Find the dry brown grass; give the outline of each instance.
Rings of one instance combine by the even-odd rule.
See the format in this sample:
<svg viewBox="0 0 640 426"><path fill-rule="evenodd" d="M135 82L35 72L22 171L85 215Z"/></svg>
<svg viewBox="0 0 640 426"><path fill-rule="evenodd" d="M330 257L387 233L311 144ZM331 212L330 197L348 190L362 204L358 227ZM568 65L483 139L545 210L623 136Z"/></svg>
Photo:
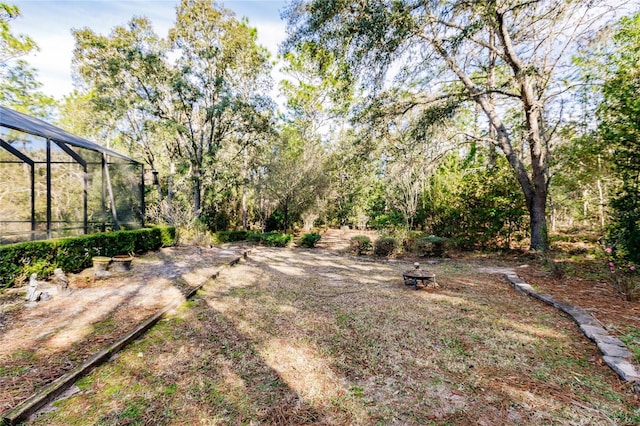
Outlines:
<svg viewBox="0 0 640 426"><path fill-rule="evenodd" d="M497 424L633 424L640 421L636 398L607 367L602 366L596 347L577 331L576 326L553 309L514 292L499 276L479 273L472 264L449 261L430 266L442 287L415 291L403 285L400 272L411 267L409 263L373 263L313 250L256 248L246 262L224 272L218 279L207 284L198 296L107 365L102 366L79 383L80 394L56 404L57 410L33 420L34 424L260 424L289 425L312 424L350 425Z"/></svg>

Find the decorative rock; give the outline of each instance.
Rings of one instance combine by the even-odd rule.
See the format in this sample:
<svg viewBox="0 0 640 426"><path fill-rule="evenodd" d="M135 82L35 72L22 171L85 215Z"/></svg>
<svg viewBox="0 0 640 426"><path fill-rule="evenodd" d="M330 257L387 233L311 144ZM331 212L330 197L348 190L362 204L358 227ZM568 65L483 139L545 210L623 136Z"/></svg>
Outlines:
<svg viewBox="0 0 640 426"><path fill-rule="evenodd" d="M103 270L98 270L94 272L94 276L101 279L108 278L114 275L111 272Z"/></svg>
<svg viewBox="0 0 640 426"><path fill-rule="evenodd" d="M631 352L624 347L616 345L607 344L607 343L598 342L597 344L598 348L602 351L603 355L611 357L627 358L632 356Z"/></svg>
<svg viewBox="0 0 640 426"><path fill-rule="evenodd" d="M626 346L619 338L611 336L595 336L597 337L596 342L599 343L603 343L611 345L613 345L625 348Z"/></svg>
<svg viewBox="0 0 640 426"><path fill-rule="evenodd" d="M47 301L53 298L52 297L48 292L47 292L41 292L38 301Z"/></svg>
<svg viewBox="0 0 640 426"><path fill-rule="evenodd" d="M529 285L524 283L522 284L515 284L516 289L526 294L535 294L534 288Z"/></svg>
<svg viewBox="0 0 640 426"><path fill-rule="evenodd" d="M532 293L532 296L549 304L553 306L555 301L551 295L545 294Z"/></svg>
<svg viewBox="0 0 640 426"><path fill-rule="evenodd" d="M603 359L607 365L622 377L625 381L634 382L640 382L640 374L633 364L626 360L622 358L608 356L604 356Z"/></svg>
<svg viewBox="0 0 640 426"><path fill-rule="evenodd" d="M39 300L41 293L42 292L37 291L38 283L37 279L37 275L38 274L34 273L30 276L30 281L29 283L25 300L29 302L35 302Z"/></svg>
<svg viewBox="0 0 640 426"><path fill-rule="evenodd" d="M65 290L68 288L69 284L69 280L67 276L66 276L61 268L58 268L54 270L53 275L54 273L53 281L61 290Z"/></svg>
<svg viewBox="0 0 640 426"><path fill-rule="evenodd" d="M572 317L575 322L579 325L583 325L597 327L601 327L601 325L588 313L582 309L565 304L559 304L558 308Z"/></svg>
<svg viewBox="0 0 640 426"><path fill-rule="evenodd" d="M505 274L505 275L510 282L515 285L527 285L524 281L519 278L520 277L514 274Z"/></svg>
<svg viewBox="0 0 640 426"><path fill-rule="evenodd" d="M580 324L580 328L587 337L592 340L598 340L598 338L609 335L603 327L590 325Z"/></svg>
<svg viewBox="0 0 640 426"><path fill-rule="evenodd" d="M624 380L633 384L633 391L640 393L640 372L636 366L629 360L632 354L621 340L608 334L606 330L590 313L585 310L563 302L556 301L551 295L539 294L529 285L525 283L518 276L512 272L506 271L504 275L515 289L545 302L569 315L578 325L585 336L594 341L603 354L603 359L608 366Z"/></svg>

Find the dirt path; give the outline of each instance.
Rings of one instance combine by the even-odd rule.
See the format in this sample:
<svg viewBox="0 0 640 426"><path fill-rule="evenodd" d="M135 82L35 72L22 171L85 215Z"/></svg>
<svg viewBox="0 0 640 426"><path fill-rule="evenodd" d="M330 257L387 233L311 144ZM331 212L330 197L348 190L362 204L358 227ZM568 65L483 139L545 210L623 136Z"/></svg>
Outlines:
<svg viewBox="0 0 640 426"><path fill-rule="evenodd" d="M329 229L323 233L320 241L316 244L318 248L337 252L345 252L349 247L350 240L353 236L362 235L369 237L373 243L378 236L377 231L366 231L347 229Z"/></svg>

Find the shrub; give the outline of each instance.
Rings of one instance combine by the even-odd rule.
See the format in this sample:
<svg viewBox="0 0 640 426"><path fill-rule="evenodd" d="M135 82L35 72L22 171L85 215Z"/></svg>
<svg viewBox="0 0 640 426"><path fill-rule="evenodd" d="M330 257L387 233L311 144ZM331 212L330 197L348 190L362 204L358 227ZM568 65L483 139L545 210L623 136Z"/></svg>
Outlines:
<svg viewBox="0 0 640 426"><path fill-rule="evenodd" d="M396 250L397 246L397 239L390 237L381 237L375 241L374 246L374 254L377 256L385 257L390 255Z"/></svg>
<svg viewBox="0 0 640 426"><path fill-rule="evenodd" d="M390 214L382 214L375 217L371 222L371 228L379 230L386 230L400 228L404 226L405 222L404 218L402 214L398 212L395 212Z"/></svg>
<svg viewBox="0 0 640 426"><path fill-rule="evenodd" d="M215 243L223 243L243 241L247 239L249 232L245 230L233 230L229 231L219 231L214 234L214 239Z"/></svg>
<svg viewBox="0 0 640 426"><path fill-rule="evenodd" d="M263 233L249 233L247 236L247 241L252 242L258 244L261 242Z"/></svg>
<svg viewBox="0 0 640 426"><path fill-rule="evenodd" d="M57 267L69 272L77 272L90 266L92 257L97 256L111 256L133 252L140 253L173 244L175 240L175 227L154 227L130 231L123 231L93 234L78 237L19 243L0 247L0 288L8 287L27 278L34 272L41 278L49 276Z"/></svg>
<svg viewBox="0 0 640 426"><path fill-rule="evenodd" d="M219 231L214 234L214 239L215 243L222 243L243 241L247 241L273 247L286 247L293 240L293 236L290 234L283 234L278 232L258 233L250 232L243 230L237 230L233 231Z"/></svg>
<svg viewBox="0 0 640 426"><path fill-rule="evenodd" d="M245 241L248 233L248 231L244 230L232 230L234 231L229 231L229 242Z"/></svg>
<svg viewBox="0 0 640 426"><path fill-rule="evenodd" d="M620 294L624 296L627 301L637 301L640 297L640 268L632 261L619 257L618 251L610 247L606 247L605 250L607 263L609 270L611 281Z"/></svg>
<svg viewBox="0 0 640 426"><path fill-rule="evenodd" d="M316 246L317 242L321 239L321 235L317 233L308 233L303 235L302 235L299 241L300 245L304 247L312 248Z"/></svg>
<svg viewBox="0 0 640 426"><path fill-rule="evenodd" d="M366 236L362 235L355 235L350 240L350 244L349 251L357 255L365 254L371 250L372 246L370 238Z"/></svg>
<svg viewBox="0 0 640 426"><path fill-rule="evenodd" d="M415 245L417 253L422 256L429 256L440 257L444 256L446 246L447 238L435 236L432 235L417 239L415 242Z"/></svg>
<svg viewBox="0 0 640 426"><path fill-rule="evenodd" d="M265 233L261 235L260 243L272 247L285 247L293 240L293 236L290 234L283 234L275 232L271 232L269 233Z"/></svg>

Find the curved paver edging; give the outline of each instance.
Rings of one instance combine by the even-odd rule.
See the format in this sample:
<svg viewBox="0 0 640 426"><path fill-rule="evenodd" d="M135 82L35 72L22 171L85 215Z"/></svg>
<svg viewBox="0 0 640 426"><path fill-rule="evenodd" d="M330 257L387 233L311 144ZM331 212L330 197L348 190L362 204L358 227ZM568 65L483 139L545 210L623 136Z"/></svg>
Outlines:
<svg viewBox="0 0 640 426"><path fill-rule="evenodd" d="M565 303L556 301L551 295L537 293L533 287L522 280L518 275L513 272L503 272L504 275L516 290L546 303L566 313L574 320L586 337L594 341L603 355L604 362L625 381L632 384L634 392L640 392L640 372L636 366L632 363L631 359L633 355L619 338L610 335L602 325L588 312L578 307Z"/></svg>
<svg viewBox="0 0 640 426"><path fill-rule="evenodd" d="M179 306L183 300L172 302L161 309L155 314L140 323L131 331L95 354L73 369L49 384L32 396L14 408L4 413L0 421L1 426L12 426L24 421L30 416L61 395L79 379L87 374L94 368L110 360L113 355L143 335L169 312ZM244 250L241 255L234 258L226 265L224 265L209 278L216 279L223 267L232 266L239 263L242 258L246 259L250 250ZM194 296L206 282L190 290L185 296L187 300Z"/></svg>

